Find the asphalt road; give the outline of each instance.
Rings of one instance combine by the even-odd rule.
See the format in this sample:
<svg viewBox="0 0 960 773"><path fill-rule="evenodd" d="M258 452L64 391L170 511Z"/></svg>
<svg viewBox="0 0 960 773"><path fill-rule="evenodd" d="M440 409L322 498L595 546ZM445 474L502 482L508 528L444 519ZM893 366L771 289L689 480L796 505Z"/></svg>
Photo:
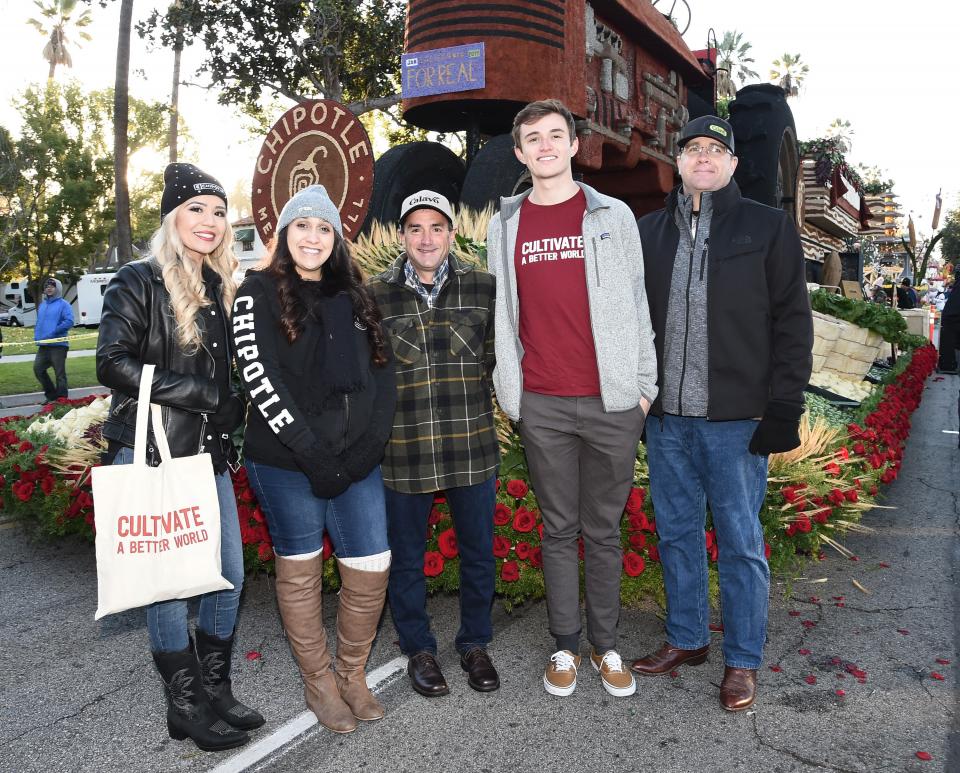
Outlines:
<svg viewBox="0 0 960 773"><path fill-rule="evenodd" d="M636 696L616 700L605 693L588 665L573 696L558 699L543 692L540 679L549 648L544 604L531 604L508 614L495 605L496 639L490 650L501 671L503 686L496 694L477 694L467 687L453 647L457 618L456 597L433 598L430 605L452 694L428 701L412 692L394 660L399 656L389 615L385 616L370 666L394 672L378 688L388 716L345 737L313 726L256 762L248 746L239 756L208 754L166 737L161 685L148 655L142 613L132 612L93 622L97 591L92 548L86 544L34 542L13 523L0 523L0 768L4 771L342 771L535 771L541 773L584 771L959 771L960 763L956 709L960 464L956 432L958 376L931 379L918 411L900 479L888 489L887 509L875 509L864 520L875 532L849 535L844 541L860 560L852 561L832 552L791 584L776 583L772 591L768 645L755 709L735 716L722 712L716 699L723 665L717 645L707 664L671 676L641 680ZM253 736L259 747L272 744L278 731L291 735L304 710L299 677L280 628L270 577L248 580L239 626L234 690L269 719ZM620 649L625 656L638 656L660 644L662 624L654 607L622 613ZM333 631L334 595L325 599L328 630ZM930 753L931 761L917 759L917 751Z"/></svg>

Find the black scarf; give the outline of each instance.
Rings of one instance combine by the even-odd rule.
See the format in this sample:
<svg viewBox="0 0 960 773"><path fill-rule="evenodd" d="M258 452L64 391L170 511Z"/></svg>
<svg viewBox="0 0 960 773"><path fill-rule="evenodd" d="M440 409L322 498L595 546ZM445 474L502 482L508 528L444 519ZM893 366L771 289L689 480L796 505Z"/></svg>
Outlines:
<svg viewBox="0 0 960 773"><path fill-rule="evenodd" d="M341 395L360 391L364 386L355 341L355 317L350 296L344 291L329 294L330 288L323 287L322 282L302 282L304 300L308 310L307 325L312 321L319 323L323 335L322 374L318 391L318 403L325 405L338 400Z"/></svg>

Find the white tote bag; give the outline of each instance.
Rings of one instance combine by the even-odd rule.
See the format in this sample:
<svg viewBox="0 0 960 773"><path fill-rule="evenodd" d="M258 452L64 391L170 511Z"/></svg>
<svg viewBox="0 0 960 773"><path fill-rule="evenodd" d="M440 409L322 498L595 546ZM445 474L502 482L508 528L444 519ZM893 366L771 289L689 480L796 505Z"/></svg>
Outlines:
<svg viewBox="0 0 960 773"><path fill-rule="evenodd" d="M139 391L133 464L95 467L92 471L92 486L95 512L98 588L98 607L94 618L165 600L187 598L208 592L233 588L232 584L221 576L220 531L220 511L211 457L207 453L172 459L162 423L160 407L149 402L155 365L143 365ZM161 459L160 466L151 467L146 463L147 419L152 419L153 433Z"/></svg>

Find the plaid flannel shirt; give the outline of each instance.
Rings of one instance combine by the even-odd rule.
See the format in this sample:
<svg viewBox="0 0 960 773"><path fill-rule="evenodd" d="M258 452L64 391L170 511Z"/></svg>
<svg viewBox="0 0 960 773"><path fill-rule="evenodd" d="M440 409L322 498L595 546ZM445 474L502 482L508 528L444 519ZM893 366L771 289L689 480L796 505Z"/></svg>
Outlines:
<svg viewBox="0 0 960 773"><path fill-rule="evenodd" d="M431 306L408 284L404 266L407 257L402 253L388 270L370 280L369 287L379 307L393 349L397 371L397 403L393 429L382 464L383 479L389 488L404 493L425 493L480 483L496 474L499 456L492 401L492 375L495 363L494 332L495 277L448 255L449 271Z"/></svg>

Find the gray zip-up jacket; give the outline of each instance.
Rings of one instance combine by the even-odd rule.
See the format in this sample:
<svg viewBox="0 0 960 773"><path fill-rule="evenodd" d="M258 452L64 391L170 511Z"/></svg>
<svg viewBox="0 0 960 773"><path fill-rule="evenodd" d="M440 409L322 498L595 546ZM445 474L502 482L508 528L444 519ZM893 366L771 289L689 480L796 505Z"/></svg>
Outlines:
<svg viewBox="0 0 960 773"><path fill-rule="evenodd" d="M644 396L652 405L657 396L657 370L653 331L646 298L642 249L634 216L627 205L578 182L586 197L586 209L583 220L584 256L589 308L604 410L608 412L626 411L636 407ZM493 376L497 400L503 411L514 421L520 420L520 398L523 390L521 361L524 354L519 337L519 308L514 257L522 201L529 195L528 191L517 196L501 199L500 211L492 219L488 229L487 248L488 271L498 277L495 313L495 344L497 364Z"/></svg>

